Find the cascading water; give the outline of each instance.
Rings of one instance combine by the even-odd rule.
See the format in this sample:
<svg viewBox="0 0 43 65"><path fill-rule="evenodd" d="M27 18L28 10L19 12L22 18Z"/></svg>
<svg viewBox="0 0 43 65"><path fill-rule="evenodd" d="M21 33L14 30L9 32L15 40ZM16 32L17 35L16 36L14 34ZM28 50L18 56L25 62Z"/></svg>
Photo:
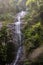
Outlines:
<svg viewBox="0 0 43 65"><path fill-rule="evenodd" d="M20 17L18 17L18 22L15 23L15 33L17 34L20 44L19 42L20 46L17 53L16 59L13 65L16 65L17 62L20 54L21 52L20 53L21 49L21 36L20 25Z"/></svg>
<svg viewBox="0 0 43 65"><path fill-rule="evenodd" d="M15 33L18 38L16 39L20 42L19 43L17 42L19 46L17 53L17 55L14 63L13 64L13 65L17 65L15 64L17 63L19 58L20 58L23 48L24 47L20 45L22 44L21 41L21 26L22 22L21 24L21 18L25 16L23 15L27 14L23 11L22 12L21 11L17 17L18 21L16 22L15 23Z"/></svg>
<svg viewBox="0 0 43 65"><path fill-rule="evenodd" d="M15 24L15 32L19 39L20 45L21 43L21 31L20 28L21 30L20 26L21 28L20 24L21 26L20 17L18 17L18 20Z"/></svg>

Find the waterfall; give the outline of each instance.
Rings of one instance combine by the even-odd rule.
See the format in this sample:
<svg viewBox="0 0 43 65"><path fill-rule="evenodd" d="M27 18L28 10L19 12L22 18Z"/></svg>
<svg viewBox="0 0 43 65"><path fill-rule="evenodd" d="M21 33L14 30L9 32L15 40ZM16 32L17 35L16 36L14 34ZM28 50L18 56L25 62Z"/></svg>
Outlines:
<svg viewBox="0 0 43 65"><path fill-rule="evenodd" d="M18 21L16 22L15 23L15 32L17 35L20 43L19 44L21 45L21 36L20 25L20 17L18 17ZM21 47L22 46L20 46L17 53L16 59L14 63L14 65L16 65L16 63L18 60L21 49Z"/></svg>
<svg viewBox="0 0 43 65"><path fill-rule="evenodd" d="M14 61L13 65L17 65L15 64L17 63L19 58L21 55L23 47L21 45L22 44L21 41L22 37L21 39L21 23L22 25L21 21L22 23L21 18L24 17L25 13L24 11L21 11L17 16L18 21L16 22L15 23L15 33L18 38L16 39L20 42L18 43L17 43L19 46L16 57L15 62Z"/></svg>
<svg viewBox="0 0 43 65"><path fill-rule="evenodd" d="M20 44L21 44L21 30L20 29L21 25L20 27L21 22L20 21L20 17L18 17L18 21L16 22L15 23L15 30L16 36L18 36Z"/></svg>

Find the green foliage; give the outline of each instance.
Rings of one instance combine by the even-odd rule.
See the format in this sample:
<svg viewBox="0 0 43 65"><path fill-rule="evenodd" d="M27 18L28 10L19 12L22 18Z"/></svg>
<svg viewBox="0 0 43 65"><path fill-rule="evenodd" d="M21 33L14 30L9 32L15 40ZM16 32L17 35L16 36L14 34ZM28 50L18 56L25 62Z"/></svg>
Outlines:
<svg viewBox="0 0 43 65"><path fill-rule="evenodd" d="M11 23L14 21L14 17L8 13L4 14L1 14L0 16L0 20L3 24L4 25Z"/></svg>
<svg viewBox="0 0 43 65"><path fill-rule="evenodd" d="M30 2L36 1L34 0L27 0L26 2L26 6L28 6Z"/></svg>
<svg viewBox="0 0 43 65"><path fill-rule="evenodd" d="M6 53L7 49L5 44L4 46L4 42L2 46L2 44L0 44L0 63L3 62L7 61L6 60L6 56L7 57Z"/></svg>
<svg viewBox="0 0 43 65"><path fill-rule="evenodd" d="M2 1L0 1L0 22L4 22L2 23L6 25L8 23L14 22L14 19L17 12L19 12L19 9L17 5L16 1L12 0L4 0L4 2Z"/></svg>
<svg viewBox="0 0 43 65"><path fill-rule="evenodd" d="M15 46L12 41L9 40L12 40L11 35L10 36L9 31L6 26L3 26L1 30L0 31L0 64L4 65L3 64L5 65L7 63L11 63L15 57Z"/></svg>
<svg viewBox="0 0 43 65"><path fill-rule="evenodd" d="M41 46L41 42L43 38L41 34L42 30L41 28L41 24L40 23L36 23L38 24L32 25L32 27L27 29L27 27L24 31L25 39L25 45L27 50L25 51L29 50L27 51L31 52L29 51L31 47L32 48L34 49L38 47L40 44ZM42 43L43 43L43 42L42 41ZM32 50L33 49L31 49L31 50Z"/></svg>
<svg viewBox="0 0 43 65"><path fill-rule="evenodd" d="M4 14L1 14L0 16L0 20L6 21L4 20L9 20L10 18L13 19L13 17L8 13Z"/></svg>
<svg viewBox="0 0 43 65"><path fill-rule="evenodd" d="M33 24L36 22L40 21L41 22L40 20L43 20L43 0L37 0L33 1L31 0L31 1L28 5L28 10L29 12L26 18L25 17L25 21L26 21ZM41 16L41 14L42 14L42 15ZM33 22L32 23L32 21L33 21Z"/></svg>
<svg viewBox="0 0 43 65"><path fill-rule="evenodd" d="M28 4L27 5L28 5L28 14L25 16L24 20L25 19L24 22L27 22L26 26L25 27L23 31L24 34L25 40L24 40L25 55L27 60L28 59L25 63L26 65L32 65L31 63L29 64L30 61L29 61L29 55L30 55L30 53L32 53L34 50L41 46L41 45L43 45L43 0L34 0L34 1L31 0L31 2L30 3L28 1L30 1L28 0L27 2ZM43 61L43 59L39 59ZM38 63L39 62L39 60L36 63ZM33 65L35 65L33 61ZM27 62L28 64L26 64ZM42 52L43 53L43 52ZM42 56L43 57L43 56Z"/></svg>

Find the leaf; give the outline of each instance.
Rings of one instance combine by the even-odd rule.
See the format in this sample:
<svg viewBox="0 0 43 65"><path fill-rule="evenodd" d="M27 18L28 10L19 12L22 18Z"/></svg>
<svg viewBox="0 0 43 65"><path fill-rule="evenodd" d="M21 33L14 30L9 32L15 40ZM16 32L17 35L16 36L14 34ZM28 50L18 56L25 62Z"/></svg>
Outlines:
<svg viewBox="0 0 43 65"><path fill-rule="evenodd" d="M34 0L27 0L26 2L26 6L28 6L28 4L32 1L36 1Z"/></svg>

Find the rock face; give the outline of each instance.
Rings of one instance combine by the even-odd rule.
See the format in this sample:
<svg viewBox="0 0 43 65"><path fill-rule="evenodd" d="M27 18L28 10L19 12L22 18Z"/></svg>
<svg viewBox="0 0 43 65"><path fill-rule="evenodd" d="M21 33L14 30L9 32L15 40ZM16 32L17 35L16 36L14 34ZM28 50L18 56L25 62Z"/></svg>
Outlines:
<svg viewBox="0 0 43 65"><path fill-rule="evenodd" d="M18 5L25 7L26 5L26 0L14 0L18 3L20 4Z"/></svg>
<svg viewBox="0 0 43 65"><path fill-rule="evenodd" d="M22 10L26 10L26 0L15 0L17 4L17 8L21 11Z"/></svg>
<svg viewBox="0 0 43 65"><path fill-rule="evenodd" d="M43 62L43 45L33 51L29 56L29 60L34 63L35 62Z"/></svg>

